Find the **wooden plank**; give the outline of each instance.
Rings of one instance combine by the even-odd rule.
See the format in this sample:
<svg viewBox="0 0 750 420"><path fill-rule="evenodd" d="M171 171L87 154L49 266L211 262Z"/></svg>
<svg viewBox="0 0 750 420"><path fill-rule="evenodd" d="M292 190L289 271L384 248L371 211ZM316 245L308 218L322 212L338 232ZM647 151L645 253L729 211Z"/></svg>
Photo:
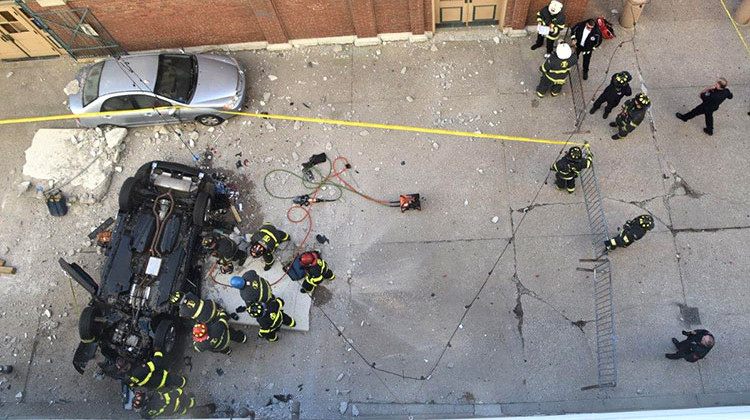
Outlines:
<svg viewBox="0 0 750 420"><path fill-rule="evenodd" d="M15 274L16 272L16 268L12 267L9 267L4 266L0 267L0 274Z"/></svg>
<svg viewBox="0 0 750 420"><path fill-rule="evenodd" d="M242 220L240 215L239 214L238 210L237 210L235 205L230 205L231 211L235 219L238 224L242 223Z"/></svg>

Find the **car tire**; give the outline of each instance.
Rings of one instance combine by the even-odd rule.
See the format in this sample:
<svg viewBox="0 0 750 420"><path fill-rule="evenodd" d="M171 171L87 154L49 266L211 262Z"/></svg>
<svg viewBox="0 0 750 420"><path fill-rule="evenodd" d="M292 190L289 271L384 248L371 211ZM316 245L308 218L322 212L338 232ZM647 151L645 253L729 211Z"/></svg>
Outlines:
<svg viewBox="0 0 750 420"><path fill-rule="evenodd" d="M154 336L154 347L158 347L165 355L170 353L174 349L177 338L177 326L172 319L162 319L158 324Z"/></svg>
<svg viewBox="0 0 750 420"><path fill-rule="evenodd" d="M120 211L126 212L130 212L134 209L136 200L137 190L139 183L137 179L133 177L128 177L123 183L121 187L120 192L118 199L119 207Z"/></svg>
<svg viewBox="0 0 750 420"><path fill-rule="evenodd" d="M224 121L224 119L218 116L214 115L201 115L196 118L196 121L201 124L205 126L216 126L220 124Z"/></svg>
<svg viewBox="0 0 750 420"><path fill-rule="evenodd" d="M193 224L197 226L202 227L206 224L206 215L210 209L211 203L211 196L208 192L202 191L198 193L195 203L192 215L193 220Z"/></svg>
<svg viewBox="0 0 750 420"><path fill-rule="evenodd" d="M87 342L91 342L97 339L101 329L97 326L96 317L100 315L98 309L92 306L87 306L82 312L79 321L79 335L82 341Z"/></svg>

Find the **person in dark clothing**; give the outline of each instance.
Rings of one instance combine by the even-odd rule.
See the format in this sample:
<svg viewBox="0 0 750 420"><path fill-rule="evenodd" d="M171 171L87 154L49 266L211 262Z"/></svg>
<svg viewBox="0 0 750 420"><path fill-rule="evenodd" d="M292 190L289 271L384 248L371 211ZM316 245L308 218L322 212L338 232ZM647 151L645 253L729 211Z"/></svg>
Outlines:
<svg viewBox="0 0 750 420"><path fill-rule="evenodd" d="M165 392L155 392L149 393L142 391L136 391L133 400L133 409L140 412L141 418L149 419L164 416L178 415L184 419L189 410L192 417L207 417L215 412L216 407L213 403L200 406L195 406L195 399L193 395L184 392L182 388L178 388L173 390ZM199 414L194 411L199 410L204 412Z"/></svg>
<svg viewBox="0 0 750 420"><path fill-rule="evenodd" d="M682 331L682 334L688 338L680 342L677 338L672 338L672 342L678 350L674 353L666 353L664 357L674 360L682 358L689 362L693 363L705 357L715 344L715 338L710 332L704 329L698 329L691 331Z"/></svg>
<svg viewBox="0 0 750 420"><path fill-rule="evenodd" d="M593 155L590 151L587 143L587 156L584 158L581 148L576 146L570 148L565 155L552 165L551 170L555 172L556 179L555 184L558 189L566 189L571 195L575 190L575 180L578 176L580 171L591 166L593 159Z"/></svg>
<svg viewBox="0 0 750 420"><path fill-rule="evenodd" d="M289 240L289 235L283 231L274 227L271 223L265 222L257 232L252 235L250 253L253 258L263 257L265 263L264 267L264 271L269 271L275 261L273 253L279 246L280 244Z"/></svg>
<svg viewBox="0 0 750 420"><path fill-rule="evenodd" d="M247 336L241 331L229 327L227 311L220 310L218 316L212 321L208 323L197 322L193 328L193 346L195 351L200 352L205 351L218 352L226 354L231 354L230 341L244 344L247 340Z"/></svg>
<svg viewBox="0 0 750 420"><path fill-rule="evenodd" d="M554 43L558 38L562 29L565 27L565 18L562 12L563 4L556 0L552 0L548 6L544 6L537 14L538 30L536 43L532 45L531 50L535 50L542 46L546 37L546 51L545 58L550 56L554 48Z"/></svg>
<svg viewBox="0 0 750 420"><path fill-rule="evenodd" d="M624 138L638 126L644 119L648 108L651 102L647 95L640 93L632 99L626 101L621 111L616 118L615 122L611 122L609 126L618 128L618 133L610 137L614 140Z"/></svg>
<svg viewBox="0 0 750 420"><path fill-rule="evenodd" d="M200 322L207 323L213 321L221 309L215 301L210 299L204 300L189 292L185 293L177 291L170 296L170 302L179 305L179 316L183 318L188 318L196 322Z"/></svg>
<svg viewBox="0 0 750 420"><path fill-rule="evenodd" d="M700 114L704 114L706 126L703 131L710 136L713 135L713 114L719 107L722 102L726 99L732 99L733 95L727 88L728 84L727 80L723 78L719 78L714 86L707 87L698 95L703 102L686 114L676 113L676 117L685 122L695 117Z"/></svg>
<svg viewBox="0 0 750 420"><path fill-rule="evenodd" d="M240 266L244 265L247 258L247 252L240 250L237 244L227 237L222 236L211 235L203 239L202 243L205 248L211 251L211 255L217 258L220 266L220 270L222 274L231 274L234 270L233 262L236 261Z"/></svg>
<svg viewBox="0 0 750 420"><path fill-rule="evenodd" d="M283 309L284 301L278 297L268 302L254 303L248 307L248 313L258 321L260 328L258 333L258 337L263 338L270 342L274 342L278 340L278 332L283 324L292 328L296 325L296 321L290 316L284 313Z"/></svg>
<svg viewBox="0 0 750 420"><path fill-rule="evenodd" d="M622 229L618 228L619 234L608 241L603 242L608 252L620 247L628 247L634 242L642 238L648 231L653 229L654 225L653 217L649 215L641 215L625 223Z"/></svg>
<svg viewBox="0 0 750 420"><path fill-rule="evenodd" d="M233 276L230 283L233 288L239 289L241 297L245 303L245 306L241 306L236 309L236 312L244 312L251 303L267 302L275 298L270 283L265 279L259 276L255 270L250 270L241 276Z"/></svg>
<svg viewBox="0 0 750 420"><path fill-rule="evenodd" d="M609 115L611 110L619 104L623 96L628 96L632 95L632 91L629 85L629 81L631 81L632 77L630 73L626 71L622 71L613 75L610 83L596 100L593 105L590 111L590 114L594 114L603 103L607 103L604 110L603 117L605 120Z"/></svg>
<svg viewBox="0 0 750 420"><path fill-rule="evenodd" d="M549 90L553 97L558 96L567 80L568 74L577 62L577 58L572 56L572 51L569 45L565 43L560 43L557 47L554 55L546 59L540 68L542 74L536 90L537 97L543 98Z"/></svg>
<svg viewBox="0 0 750 420"><path fill-rule="evenodd" d="M144 387L152 390L161 389L167 387L183 387L186 383L186 379L183 375L170 374L166 368L166 362L163 357L163 353L157 349L154 353L152 360L131 368L130 363L124 359L118 359L116 364L119 371L125 372L129 372L127 382L130 387Z"/></svg>
<svg viewBox="0 0 750 420"><path fill-rule="evenodd" d="M583 79L587 81L590 61L592 53L602 42L602 35L601 30L596 23L594 19L588 19L577 24L571 28L572 45L575 49L576 55L579 59L581 54L583 54Z"/></svg>
<svg viewBox="0 0 750 420"><path fill-rule="evenodd" d="M301 286L300 292L312 295L318 285L323 282L323 280L333 281L335 279L335 275L329 267L327 263L322 259L317 251L312 251L301 254L299 257L302 268L305 273L305 277Z"/></svg>

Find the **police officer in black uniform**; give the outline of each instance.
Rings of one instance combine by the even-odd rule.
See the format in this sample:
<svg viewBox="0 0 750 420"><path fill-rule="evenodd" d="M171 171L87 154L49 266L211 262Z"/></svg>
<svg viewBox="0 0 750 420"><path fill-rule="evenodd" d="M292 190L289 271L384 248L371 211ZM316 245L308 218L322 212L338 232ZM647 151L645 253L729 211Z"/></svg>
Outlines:
<svg viewBox="0 0 750 420"><path fill-rule="evenodd" d="M704 358L715 345L715 338L710 332L704 329L699 329L690 331L682 331L682 334L688 338L680 342L677 338L672 338L672 342L678 350L674 353L666 353L664 357L674 360L682 358L689 362L694 363L699 360Z"/></svg>
<svg viewBox="0 0 750 420"><path fill-rule="evenodd" d="M566 189L571 195L575 190L575 180L578 176L580 171L591 166L593 159L593 155L590 150L588 144L586 144L587 152L586 158L583 157L583 153L581 148L577 146L571 147L563 157L553 164L551 168L555 173L556 179L555 184L558 189Z"/></svg>
<svg viewBox="0 0 750 420"><path fill-rule="evenodd" d="M710 136L713 134L713 114L719 107L722 102L726 99L732 99L733 95L727 88L728 84L727 80L723 78L719 78L714 86L707 87L702 91L699 96L702 102L692 110L686 114L676 113L677 118L683 121L687 121L700 114L704 114L706 125L704 132Z"/></svg>
<svg viewBox="0 0 750 420"><path fill-rule="evenodd" d="M237 244L227 237L223 236L211 235L203 239L202 243L205 248L211 251L211 255L217 258L220 266L220 270L222 274L230 274L233 272L234 268L233 262L236 261L240 266L244 265L247 257L247 253L239 248Z"/></svg>
<svg viewBox="0 0 750 420"><path fill-rule="evenodd" d="M329 267L327 263L322 259L317 251L311 251L303 253L299 256L300 264L305 273L305 277L301 285L300 292L312 295L318 285L323 282L323 280L333 281L335 279L335 275Z"/></svg>
<svg viewBox="0 0 750 420"><path fill-rule="evenodd" d="M566 82L569 72L576 65L577 58L572 56L572 51L569 45L565 43L560 43L557 47L555 53L544 62L540 68L542 75L536 90L537 97L544 97L549 89L553 97L558 96L563 86Z"/></svg>
<svg viewBox="0 0 750 420"><path fill-rule="evenodd" d="M256 318L260 326L258 336L265 339L270 342L274 342L278 340L278 331L282 325L293 327L296 325L296 321L290 316L284 313L283 309L284 301L280 298L276 297L268 302L254 303L248 306L248 312L252 317Z"/></svg>
<svg viewBox="0 0 750 420"><path fill-rule="evenodd" d="M644 93L640 93L632 99L627 100L623 106L621 111L616 118L615 122L611 122L609 126L618 128L618 133L610 137L614 140L624 138L638 126L642 122L645 117L647 110L651 103L650 99Z"/></svg>
<svg viewBox="0 0 750 420"><path fill-rule="evenodd" d="M231 354L230 341L244 344L247 340L247 336L241 331L229 327L227 311L220 310L218 316L210 322L206 323L198 322L193 327L193 347L198 352L206 351L217 352L227 354Z"/></svg>
<svg viewBox="0 0 750 420"><path fill-rule="evenodd" d="M649 215L641 215L631 220L626 222L621 230L618 229L619 231L618 235L608 241L604 242L605 246L608 251L612 251L618 247L628 247L634 242L642 238L648 231L653 229L654 225L653 217Z"/></svg>
<svg viewBox="0 0 750 420"><path fill-rule="evenodd" d="M596 23L594 19L588 19L588 20L580 22L571 28L572 45L575 47L576 55L579 59L581 54L583 54L583 79L587 81L590 61L592 53L602 42L602 35L601 30Z"/></svg>
<svg viewBox="0 0 750 420"><path fill-rule="evenodd" d="M253 258L263 257L265 263L264 270L267 271L271 268L275 261L273 253L279 246L282 243L289 240L289 234L274 227L271 223L265 222L257 232L252 235L250 253Z"/></svg>
<svg viewBox="0 0 750 420"><path fill-rule="evenodd" d="M543 45L546 36L546 52L545 57L549 57L552 53L555 41L558 39L560 32L565 26L565 17L562 11L563 6L561 2L556 0L552 0L548 6L544 6L541 10L537 12L537 21L539 26L545 27L549 27L549 33L545 35L538 33L536 43L532 45L531 50L535 50Z"/></svg>
<svg viewBox="0 0 750 420"><path fill-rule="evenodd" d="M590 111L590 114L594 114L605 101L607 104L604 109L603 118L605 119L609 116L610 112L619 104L623 96L628 96L633 95L629 83L632 79L630 72L622 71L613 75L610 83L604 90L594 103Z"/></svg>

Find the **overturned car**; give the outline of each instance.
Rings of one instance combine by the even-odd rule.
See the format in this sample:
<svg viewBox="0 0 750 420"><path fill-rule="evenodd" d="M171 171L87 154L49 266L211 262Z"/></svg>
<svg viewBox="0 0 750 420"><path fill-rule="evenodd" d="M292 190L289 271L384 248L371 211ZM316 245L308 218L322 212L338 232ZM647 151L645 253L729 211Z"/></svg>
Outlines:
<svg viewBox="0 0 750 420"><path fill-rule="evenodd" d="M207 223L207 217L215 196L215 185L211 177L194 167L162 161L154 161L143 165L134 176L126 179L121 188L119 198L119 210L114 228L105 252L106 260L98 283L77 264L68 262L61 258L59 262L64 271L68 274L92 296L89 304L82 312L79 322L80 343L75 353L73 365L80 374L99 349L106 360L105 364L113 365L118 358L135 364L147 362L157 347L165 354L173 351L179 325L178 306L169 299L174 292L189 292L200 295L200 267L194 266L198 257L201 231Z"/></svg>

